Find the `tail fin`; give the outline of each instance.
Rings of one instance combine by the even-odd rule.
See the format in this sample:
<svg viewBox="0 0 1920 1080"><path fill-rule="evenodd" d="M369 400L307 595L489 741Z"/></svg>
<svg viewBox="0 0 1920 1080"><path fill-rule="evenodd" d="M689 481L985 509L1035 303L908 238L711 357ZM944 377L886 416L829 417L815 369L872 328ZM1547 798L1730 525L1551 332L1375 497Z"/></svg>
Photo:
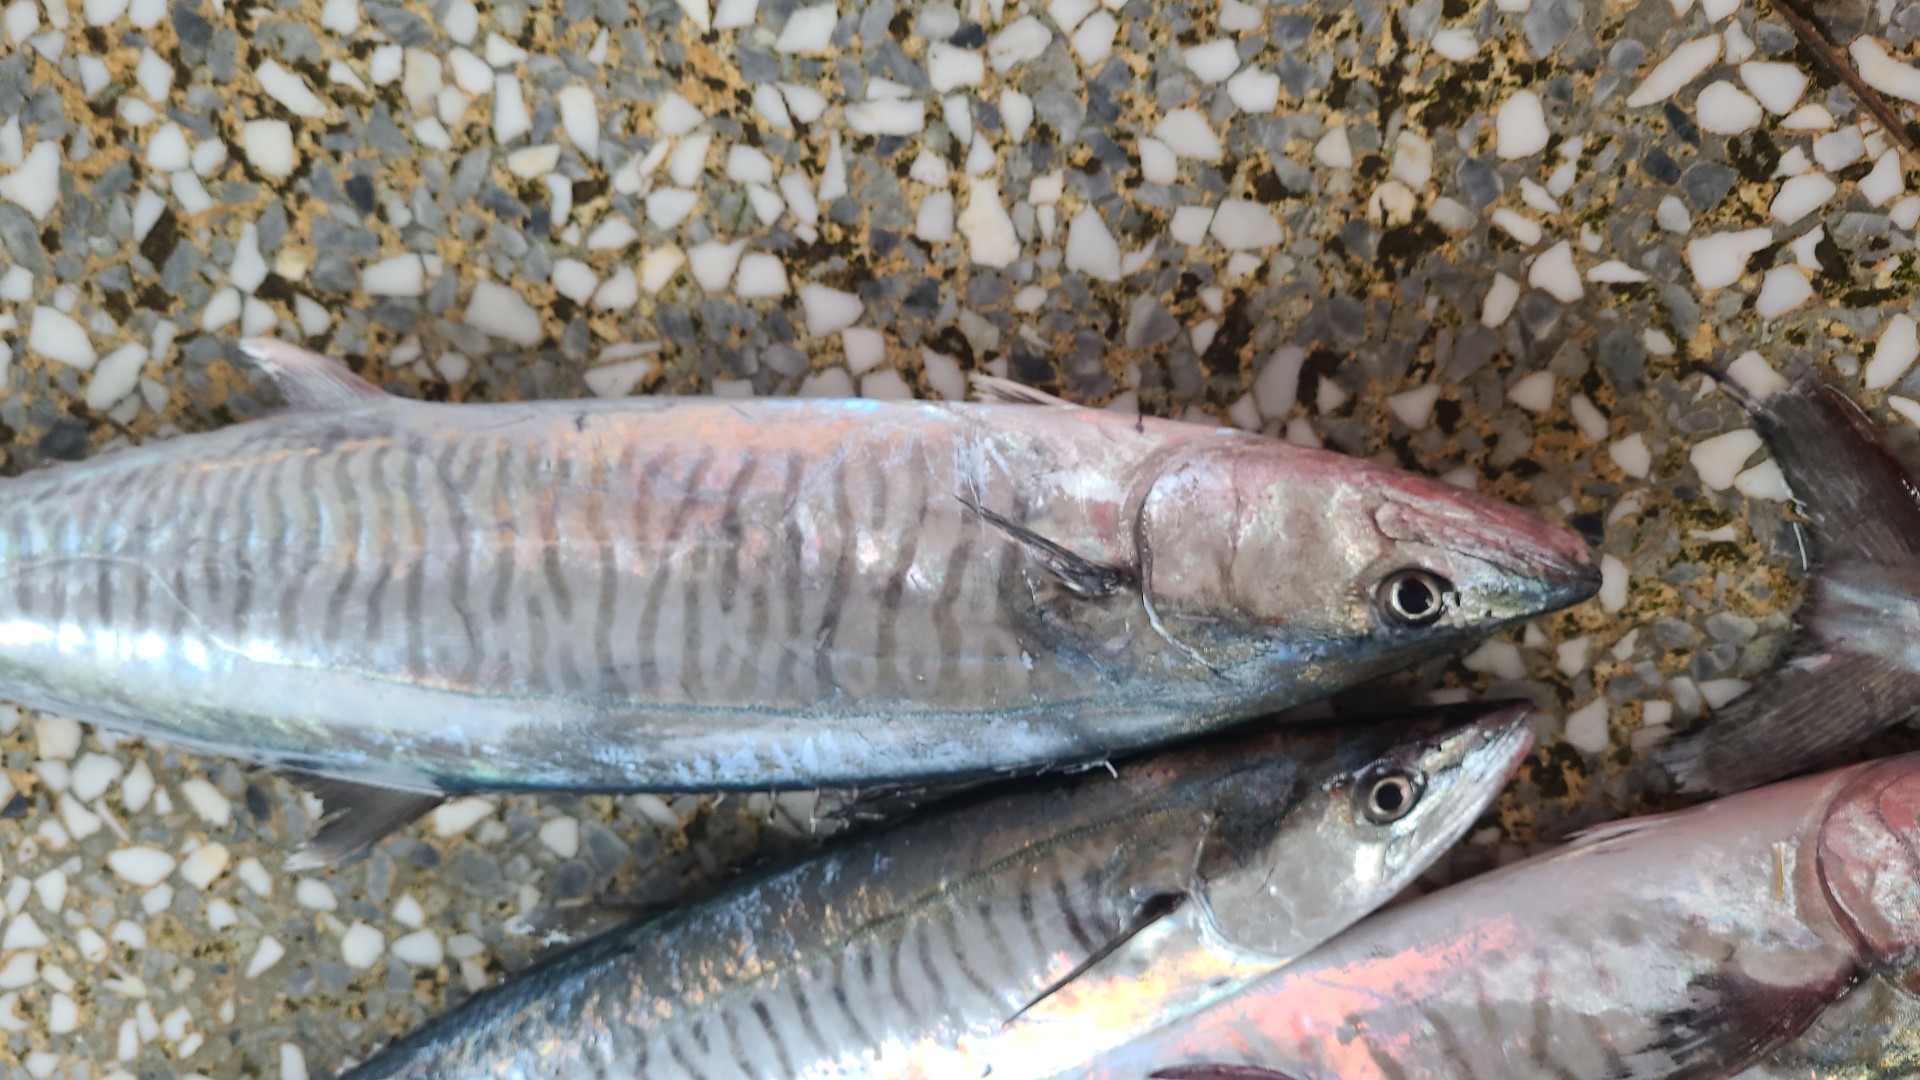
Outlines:
<svg viewBox="0 0 1920 1080"><path fill-rule="evenodd" d="M1724 711L1705 730L1662 747L1655 755L1685 792L1720 793L1741 790L1807 770L1865 738L1910 716L1920 704L1920 649L1907 642L1920 625L1920 494L1874 424L1846 395L1808 373L1765 400L1745 404L1813 529L1810 544L1815 571L1801 614L1802 630L1791 656Z"/></svg>

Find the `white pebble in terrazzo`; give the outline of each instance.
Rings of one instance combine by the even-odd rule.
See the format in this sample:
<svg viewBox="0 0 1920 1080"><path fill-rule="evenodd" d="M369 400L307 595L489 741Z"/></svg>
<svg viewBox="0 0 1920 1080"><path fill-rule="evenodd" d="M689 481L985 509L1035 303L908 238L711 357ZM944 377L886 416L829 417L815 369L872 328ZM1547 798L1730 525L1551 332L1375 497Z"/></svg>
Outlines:
<svg viewBox="0 0 1920 1080"><path fill-rule="evenodd" d="M489 334L525 347L533 347L543 334L539 315L517 291L490 281L477 282L462 317L466 324Z"/></svg>
<svg viewBox="0 0 1920 1080"><path fill-rule="evenodd" d="M1577 710L1567 716L1564 727L1564 737L1567 742L1583 752L1595 755L1606 750L1610 743L1608 703L1604 698L1600 698Z"/></svg>
<svg viewBox="0 0 1920 1080"><path fill-rule="evenodd" d="M1728 489L1747 461L1762 445L1761 437L1751 429L1740 429L1709 438L1695 445L1689 452L1689 460L1702 482L1709 490L1718 491Z"/></svg>
<svg viewBox="0 0 1920 1080"><path fill-rule="evenodd" d="M1518 281L1497 271L1483 301L1481 316L1482 325L1492 328L1503 326L1511 314L1521 295L1521 287Z"/></svg>
<svg viewBox="0 0 1920 1080"><path fill-rule="evenodd" d="M188 854L180 863L179 873L183 881L204 891L227 870L230 858L229 850L221 843L209 843Z"/></svg>
<svg viewBox="0 0 1920 1080"><path fill-rule="evenodd" d="M669 92L654 109L653 118L654 126L662 135L673 137L688 134L706 120L704 114L686 98L675 92Z"/></svg>
<svg viewBox="0 0 1920 1080"><path fill-rule="evenodd" d="M60 191L59 178L61 158L58 142L44 140L37 143L14 170L0 179L0 197L19 206L37 221L44 220L58 201Z"/></svg>
<svg viewBox="0 0 1920 1080"><path fill-rule="evenodd" d="M205 778L195 777L180 784L180 792L190 807L207 825L224 826L231 820L231 802Z"/></svg>
<svg viewBox="0 0 1920 1080"><path fill-rule="evenodd" d="M544 823L539 831L539 838L546 847L562 858L572 858L578 853L580 844L580 831L578 821L571 817L564 816L552 819Z"/></svg>
<svg viewBox="0 0 1920 1080"><path fill-rule="evenodd" d="M1013 222L1001 200L997 180L992 178L969 178L969 200L957 219L957 229L968 240L970 260L976 264L1001 270L1009 265L1019 256L1020 244Z"/></svg>
<svg viewBox="0 0 1920 1080"><path fill-rule="evenodd" d="M1743 85L1768 112L1783 116L1792 112L1798 105L1809 82L1809 76L1791 63L1768 61L1749 61L1740 65L1738 72Z"/></svg>
<svg viewBox="0 0 1920 1080"><path fill-rule="evenodd" d="M677 247L670 245L651 249L643 254L638 269L639 285L650 295L659 293L673 278L686 262L685 254Z"/></svg>
<svg viewBox="0 0 1920 1080"><path fill-rule="evenodd" d="M743 299L775 298L788 294L789 286L784 263L775 255L758 252L745 254L740 261L734 285L736 295Z"/></svg>
<svg viewBox="0 0 1920 1080"><path fill-rule="evenodd" d="M781 30L773 45L775 52L801 54L818 54L824 52L831 43L833 31L838 20L838 14L834 4L828 3L796 9Z"/></svg>
<svg viewBox="0 0 1920 1080"><path fill-rule="evenodd" d="M176 865L174 857L164 851L148 846L137 846L114 851L107 856L108 866L116 876L129 884L139 887L151 887L165 880L173 871Z"/></svg>
<svg viewBox="0 0 1920 1080"><path fill-rule="evenodd" d="M1471 672L1490 674L1500 679L1517 680L1526 678L1527 668L1518 648L1512 641L1497 638L1486 641L1461 658L1461 665Z"/></svg>
<svg viewBox="0 0 1920 1080"><path fill-rule="evenodd" d="M1585 276L1588 282L1611 284L1627 284L1647 282L1650 276L1643 271L1637 270L1618 260L1607 260L1589 269Z"/></svg>
<svg viewBox="0 0 1920 1080"><path fill-rule="evenodd" d="M1539 242L1544 234L1542 228L1537 221L1507 208L1501 208L1494 211L1490 216L1491 223L1506 232L1522 245L1529 247Z"/></svg>
<svg viewBox="0 0 1920 1080"><path fill-rule="evenodd" d="M1728 82L1722 80L1712 82L1703 88L1696 101L1697 118L1701 129L1715 134L1734 135L1742 134L1758 126L1762 117L1762 109L1757 101Z"/></svg>
<svg viewBox="0 0 1920 1080"><path fill-rule="evenodd" d="M1791 491L1780 468L1776 462L1768 460L1739 474L1734 481L1734 489L1749 498L1782 501L1791 498Z"/></svg>
<svg viewBox="0 0 1920 1080"><path fill-rule="evenodd" d="M27 342L28 350L54 361L84 370L91 369L99 357L85 330L71 317L51 307L39 306L34 309Z"/></svg>
<svg viewBox="0 0 1920 1080"><path fill-rule="evenodd" d="M1774 242L1771 229L1757 228L1734 232L1713 234L1690 241L1686 249L1686 260L1699 286L1708 289L1724 288L1737 282L1745 271L1747 262L1752 256Z"/></svg>
<svg viewBox="0 0 1920 1080"><path fill-rule="evenodd" d="M1182 206L1175 210L1169 222L1168 233L1176 242L1190 247L1202 243L1206 238L1214 212L1211 208L1200 206Z"/></svg>
<svg viewBox="0 0 1920 1080"><path fill-rule="evenodd" d="M848 127L858 135L910 135L919 133L925 127L925 106L923 102L898 99L884 99L861 102L847 107L844 114Z"/></svg>
<svg viewBox="0 0 1920 1080"><path fill-rule="evenodd" d="M810 283L801 287L799 294L808 333L815 337L824 337L851 327L862 315L865 306L857 295L822 285Z"/></svg>
<svg viewBox="0 0 1920 1080"><path fill-rule="evenodd" d="M718 0L713 19L713 30L728 30L744 28L752 24L758 9L758 0Z"/></svg>
<svg viewBox="0 0 1920 1080"><path fill-rule="evenodd" d="M1787 380L1779 374L1758 351L1749 350L1728 365L1727 376L1736 384L1757 397L1766 398L1788 386Z"/></svg>
<svg viewBox="0 0 1920 1080"><path fill-rule="evenodd" d="M1769 215L1784 224L1794 224L1821 207L1837 193L1837 186L1825 173L1809 172L1789 179L1783 183L1769 206Z"/></svg>
<svg viewBox="0 0 1920 1080"><path fill-rule="evenodd" d="M1849 50L1859 74L1874 89L1912 103L1920 103L1920 71L1891 57L1878 39L1862 36L1854 41Z"/></svg>
<svg viewBox="0 0 1920 1080"><path fill-rule="evenodd" d="M1252 390L1256 406L1262 415L1270 419L1284 416L1292 410L1296 402L1301 371L1308 355L1305 350L1297 346L1282 346L1271 355L1255 380Z"/></svg>
<svg viewBox="0 0 1920 1080"><path fill-rule="evenodd" d="M491 800L475 797L465 797L442 804L434 809L430 816L435 835L442 837L459 836L493 814L496 808Z"/></svg>
<svg viewBox="0 0 1920 1080"><path fill-rule="evenodd" d="M1004 74L1017 65L1041 57L1052 40L1052 33L1037 19L1028 14L1015 20L987 42L988 61L997 73Z"/></svg>
<svg viewBox="0 0 1920 1080"><path fill-rule="evenodd" d="M439 937L432 929L421 929L395 940L390 947L390 951L398 959L414 967L436 967L444 961L444 953Z"/></svg>
<svg viewBox="0 0 1920 1080"><path fill-rule="evenodd" d="M385 950L385 938L380 932L364 922L356 922L341 936L340 947L342 961L350 967L361 970L369 969L378 961Z"/></svg>
<svg viewBox="0 0 1920 1080"><path fill-rule="evenodd" d="M1329 128L1315 144L1313 155L1316 160L1329 167L1343 169L1353 168L1355 160L1347 130L1344 125L1336 125Z"/></svg>
<svg viewBox="0 0 1920 1080"><path fill-rule="evenodd" d="M1899 381L1920 356L1920 325L1910 316L1904 313L1897 313L1888 318L1878 337L1871 360L1866 365L1863 374L1863 381L1866 389L1882 389Z"/></svg>
<svg viewBox="0 0 1920 1080"><path fill-rule="evenodd" d="M726 292L746 245L746 240L729 242L708 241L687 248L689 270L698 285L711 296Z"/></svg>
<svg viewBox="0 0 1920 1080"><path fill-rule="evenodd" d="M327 114L326 106L301 77L269 59L255 70L255 75L262 90L294 114L306 118L324 118Z"/></svg>
<svg viewBox="0 0 1920 1080"><path fill-rule="evenodd" d="M1213 85L1228 80L1240 66L1240 59L1235 41L1228 39L1217 39L1183 50L1182 58L1189 71L1204 84Z"/></svg>
<svg viewBox="0 0 1920 1080"><path fill-rule="evenodd" d="M296 164L296 157L292 131L287 122L278 120L252 120L244 125L242 133L243 151L250 163L264 175L273 178L285 178L291 174Z"/></svg>
<svg viewBox="0 0 1920 1080"><path fill-rule="evenodd" d="M1571 303L1580 299L1585 293L1578 270L1573 261L1571 245L1568 241L1562 241L1549 248L1534 259L1528 270L1528 284L1544 291L1563 303Z"/></svg>
<svg viewBox="0 0 1920 1080"><path fill-rule="evenodd" d="M1266 204L1242 199L1226 199L1216 210L1209 227L1212 237L1229 251L1247 251L1276 246L1285 239L1282 227Z"/></svg>
<svg viewBox="0 0 1920 1080"><path fill-rule="evenodd" d="M581 377L589 390L597 397L607 399L623 397L630 394L651 375L657 366L653 359L641 358L617 363L607 364L590 369Z"/></svg>
<svg viewBox="0 0 1920 1080"><path fill-rule="evenodd" d="M1824 169L1835 170L1844 168L1863 158L1866 152L1864 138L1859 126L1849 126L1819 137L1814 144L1814 158Z"/></svg>
<svg viewBox="0 0 1920 1080"><path fill-rule="evenodd" d="M371 296L416 297L424 295L426 288L426 275L423 261L417 253L406 253L383 260L364 268L361 273L361 288Z"/></svg>
<svg viewBox="0 0 1920 1080"><path fill-rule="evenodd" d="M1401 423L1411 430L1417 431L1425 429L1430 422L1433 410L1438 401L1442 388L1438 383L1421 386L1389 396L1386 400L1389 409Z"/></svg>
<svg viewBox="0 0 1920 1080"><path fill-rule="evenodd" d="M1773 267L1763 277L1760 290L1756 298L1755 311L1763 318L1775 318L1799 307L1812 298L1813 289L1805 273L1796 264Z"/></svg>
<svg viewBox="0 0 1920 1080"><path fill-rule="evenodd" d="M1083 273L1098 280L1111 282L1120 280L1122 274L1120 249L1098 212L1091 205L1082 208L1069 223L1065 254L1065 265L1069 270Z"/></svg>
<svg viewBox="0 0 1920 1080"><path fill-rule="evenodd" d="M1193 108L1178 108L1167 113L1154 128L1154 136L1163 142L1179 157L1216 163L1223 158L1222 145L1203 115Z"/></svg>
<svg viewBox="0 0 1920 1080"><path fill-rule="evenodd" d="M1858 185L1861 194L1875 207L1882 206L1903 194L1905 190L1904 173L1898 150L1888 149L1881 154L1871 171L1859 180Z"/></svg>
<svg viewBox="0 0 1920 1080"><path fill-rule="evenodd" d="M1604 555L1601 561L1601 585L1597 596L1603 611L1609 613L1616 613L1624 608L1629 594L1629 574L1627 566L1613 555Z"/></svg>
<svg viewBox="0 0 1920 1080"><path fill-rule="evenodd" d="M1514 93L1501 104L1495 118L1496 152L1501 158L1511 160L1527 157L1544 149L1550 137L1541 100L1533 91L1524 89Z"/></svg>
<svg viewBox="0 0 1920 1080"><path fill-rule="evenodd" d="M1710 68L1721 56L1722 40L1719 35L1707 35L1681 44L1655 66L1627 98L1625 104L1632 109L1664 102L1693 80Z"/></svg>
<svg viewBox="0 0 1920 1080"><path fill-rule="evenodd" d="M1645 480L1651 473L1651 453L1641 434L1635 433L1609 444L1609 457L1628 477Z"/></svg>
<svg viewBox="0 0 1920 1080"><path fill-rule="evenodd" d="M1552 408L1554 401L1555 377L1550 371L1537 371L1524 376L1508 389L1506 399L1535 414L1543 414Z"/></svg>
<svg viewBox="0 0 1920 1080"><path fill-rule="evenodd" d="M558 294L576 303L586 303L598 286L599 279L587 264L573 259L558 259L554 264L550 274L550 282Z"/></svg>
<svg viewBox="0 0 1920 1080"><path fill-rule="evenodd" d="M1117 20L1106 11L1100 11L1088 18L1070 37L1071 48L1083 65L1090 69L1097 69L1111 55L1113 43L1119 28Z"/></svg>
<svg viewBox="0 0 1920 1080"><path fill-rule="evenodd" d="M1472 59L1478 54L1479 44L1472 32L1458 28L1442 28L1435 32L1429 43L1434 52L1446 59L1457 62L1464 62Z"/></svg>
<svg viewBox="0 0 1920 1080"><path fill-rule="evenodd" d="M188 168L190 164L190 149L184 132L178 125L170 123L157 129L147 145L145 161L152 168L165 174Z"/></svg>

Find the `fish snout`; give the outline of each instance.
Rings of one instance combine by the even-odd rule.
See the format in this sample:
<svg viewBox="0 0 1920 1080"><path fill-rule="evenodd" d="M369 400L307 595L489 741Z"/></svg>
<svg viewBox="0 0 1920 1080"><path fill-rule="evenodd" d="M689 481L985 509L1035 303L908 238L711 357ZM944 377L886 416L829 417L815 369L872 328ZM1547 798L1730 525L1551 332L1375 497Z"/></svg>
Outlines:
<svg viewBox="0 0 1920 1080"><path fill-rule="evenodd" d="M1514 614L1530 617L1574 605L1595 596L1601 585L1601 570L1586 542L1578 535L1526 509L1435 481L1419 488L1392 490L1374 513L1377 526L1392 540L1425 543L1490 570L1487 592L1507 595Z"/></svg>

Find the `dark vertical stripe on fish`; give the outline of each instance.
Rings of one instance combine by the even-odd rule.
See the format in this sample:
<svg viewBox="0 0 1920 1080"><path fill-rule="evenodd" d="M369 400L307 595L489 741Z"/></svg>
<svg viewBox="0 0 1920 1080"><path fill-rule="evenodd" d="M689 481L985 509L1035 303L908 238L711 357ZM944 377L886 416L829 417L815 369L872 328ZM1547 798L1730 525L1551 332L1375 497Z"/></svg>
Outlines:
<svg viewBox="0 0 1920 1080"><path fill-rule="evenodd" d="M429 550L429 533L425 503L428 493L423 481L423 472L429 454L425 441L415 436L406 447L405 492L409 532L405 539L413 554L404 572L404 626L407 670L416 679L426 678L435 671L426 654L424 598Z"/></svg>
<svg viewBox="0 0 1920 1080"><path fill-rule="evenodd" d="M598 554L599 573L595 589L595 621L592 636L595 658L593 671L588 679L590 691L605 696L624 692L624 685L617 674L612 642L617 584L616 548L606 525L610 465L605 448L595 447L592 456L593 465L583 513L589 537ZM623 461L628 460L632 452L631 445L623 451Z"/></svg>
<svg viewBox="0 0 1920 1080"><path fill-rule="evenodd" d="M779 1076L786 1077L796 1075L795 1065L781 1032L777 1029L770 1011L764 1002L756 999L751 1004L751 1010L758 1021L779 1067Z"/></svg>
<svg viewBox="0 0 1920 1080"><path fill-rule="evenodd" d="M364 547L364 509L356 492L351 470L356 456L355 452L349 451L338 455L334 470L335 504L343 510L346 519L342 530L341 550L335 554L340 568L338 578L327 602L322 628L322 641L337 649L342 643L341 622L346 604L358 577L358 567Z"/></svg>
<svg viewBox="0 0 1920 1080"><path fill-rule="evenodd" d="M652 665L657 677L664 683L666 674L661 651L665 642L675 635L681 635L680 646L687 648L684 628L663 628L658 625L660 607L678 561L680 539L699 500L702 480L714 457L714 451L709 448L703 451L690 468L683 491L676 503L667 532L660 545L658 561L650 572L646 599L643 607L642 624L651 646ZM675 681L679 680L681 673L675 672Z"/></svg>
<svg viewBox="0 0 1920 1080"><path fill-rule="evenodd" d="M852 570L852 559L860 540L860 525L852 516L848 486L849 455L844 447L836 451L829 472L831 484L831 502L837 527L833 532L838 541L834 573L823 599L824 603L818 632L815 638L815 671L819 694L830 694L839 686L833 665L833 648Z"/></svg>

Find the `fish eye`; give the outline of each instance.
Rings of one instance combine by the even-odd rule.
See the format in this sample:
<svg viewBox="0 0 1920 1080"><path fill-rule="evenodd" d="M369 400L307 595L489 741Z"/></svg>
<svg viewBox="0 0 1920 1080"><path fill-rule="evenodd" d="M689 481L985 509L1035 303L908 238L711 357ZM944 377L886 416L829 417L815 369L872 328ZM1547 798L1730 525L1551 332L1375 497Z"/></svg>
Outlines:
<svg viewBox="0 0 1920 1080"><path fill-rule="evenodd" d="M1445 609L1447 596L1453 591L1451 583L1436 575L1417 569L1407 569L1392 573L1383 581L1379 591L1379 604L1384 614L1392 621L1402 626L1415 627L1425 626L1437 621Z"/></svg>
<svg viewBox="0 0 1920 1080"><path fill-rule="evenodd" d="M1420 787L1412 776L1401 772L1390 772L1373 777L1366 785L1363 795L1362 811L1369 821L1382 825L1390 824L1407 816L1418 802L1421 794Z"/></svg>

